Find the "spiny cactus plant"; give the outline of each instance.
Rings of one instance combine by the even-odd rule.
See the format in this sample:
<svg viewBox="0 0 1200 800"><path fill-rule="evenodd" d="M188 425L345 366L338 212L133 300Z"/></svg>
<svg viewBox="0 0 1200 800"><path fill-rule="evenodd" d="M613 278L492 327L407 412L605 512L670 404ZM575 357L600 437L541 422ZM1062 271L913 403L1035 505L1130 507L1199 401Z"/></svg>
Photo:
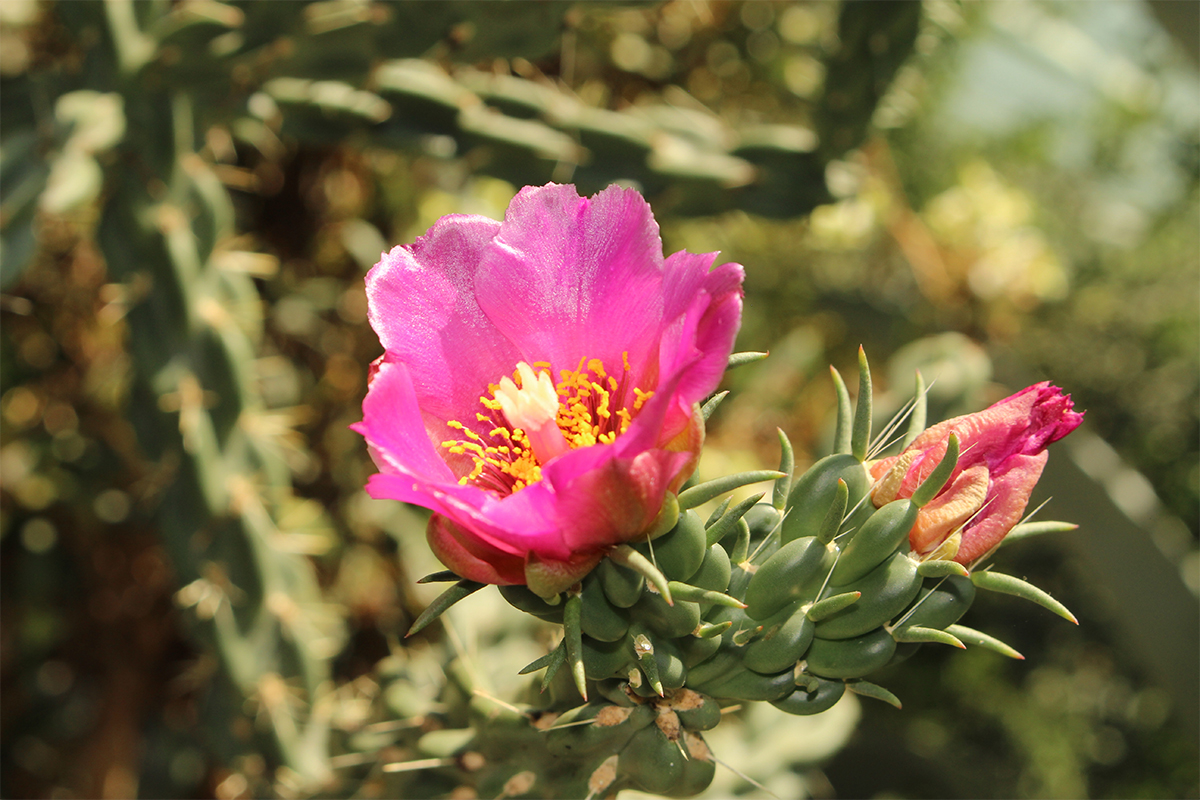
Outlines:
<svg viewBox="0 0 1200 800"><path fill-rule="evenodd" d="M669 796L690 796L707 788L717 764L702 735L720 723L724 708L762 700L787 713L804 716L828 711L847 691L901 706L895 694L866 679L927 643L983 647L1016 659L1021 654L992 636L959 624L979 588L1018 595L1075 622L1063 604L1022 580L987 569L981 562L1001 542L1074 526L1055 522L1023 523L999 533L983 555L964 564L955 559L978 526L1009 501L998 495L989 506L978 496L963 515L960 477L946 486L960 460L958 435L947 434L944 454L927 468L909 496L880 503L880 495L903 478L915 457L906 457L881 480L871 478L870 372L860 352L860 394L854 412L841 377L833 373L840 398L837 449L794 481L791 447L782 431L780 470L743 473L684 488L670 512L677 521L670 530L640 543L618 546L574 587L545 597L522 585L501 586L498 593L519 610L563 627L561 642L522 672L541 671L540 692L513 703L469 693L467 723L455 739L442 730L436 741L456 744L435 754L445 760L431 766L458 769L458 779L483 796L600 797L628 788ZM910 537L923 510L934 511L935 524L950 505L960 517L933 548L914 552ZM737 487L774 478L770 502L761 492L735 504L728 499L705 520L695 508ZM413 625L412 634L483 584L460 579ZM1026 436L1036 450L1079 423L1069 404L1055 401L1057 418L1041 425L1051 432ZM924 391L920 385L908 411L907 447L924 429ZM996 404L973 423L989 427ZM1022 509L1032 485L1014 490ZM703 410L710 415L724 396L717 396ZM437 573L430 580L453 580L453 573ZM958 420L966 436L979 434Z"/></svg>

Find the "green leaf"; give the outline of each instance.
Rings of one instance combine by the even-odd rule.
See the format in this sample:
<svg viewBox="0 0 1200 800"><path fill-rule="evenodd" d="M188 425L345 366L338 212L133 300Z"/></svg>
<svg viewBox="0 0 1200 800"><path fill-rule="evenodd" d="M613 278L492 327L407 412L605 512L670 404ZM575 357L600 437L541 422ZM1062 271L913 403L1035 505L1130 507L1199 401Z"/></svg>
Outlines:
<svg viewBox="0 0 1200 800"><path fill-rule="evenodd" d="M631 569L645 577L648 582L656 588L668 605L674 605L667 579L659 569L638 551L626 544L621 544L611 550L608 556L616 563Z"/></svg>
<svg viewBox="0 0 1200 800"><path fill-rule="evenodd" d="M907 448L912 441L923 432L926 427L927 413L927 393L922 374L918 369L916 373L916 389L914 397L914 404L910 416L905 436L902 442L901 449Z"/></svg>
<svg viewBox="0 0 1200 800"><path fill-rule="evenodd" d="M845 383L837 369L831 365L830 370L835 387L837 398L837 419L834 440L833 453L851 453L852 411L851 400Z"/></svg>
<svg viewBox="0 0 1200 800"><path fill-rule="evenodd" d="M941 630L914 625L910 625L897 628L891 632L893 637L897 642L924 643L940 643L950 645L961 649L965 649L964 643L953 635Z"/></svg>
<svg viewBox="0 0 1200 800"><path fill-rule="evenodd" d="M883 701L898 709L902 709L902 704L896 695L884 688L875 684L862 680L846 681L846 688L858 695Z"/></svg>
<svg viewBox="0 0 1200 800"><path fill-rule="evenodd" d="M1024 660L1024 656L1015 649L998 639L980 631L961 625L953 624L946 627L946 632L954 636L965 643L984 647L1011 658L1020 660Z"/></svg>
<svg viewBox="0 0 1200 800"><path fill-rule="evenodd" d="M710 526L706 528L706 539L708 547L721 541L733 530L748 511L761 500L765 493L760 493L746 498L727 511Z"/></svg>
<svg viewBox="0 0 1200 800"><path fill-rule="evenodd" d="M728 358L727 369L731 369L748 364L760 361L768 357L769 353L765 352L749 352L733 353Z"/></svg>
<svg viewBox="0 0 1200 800"><path fill-rule="evenodd" d="M911 499L914 505L922 507L932 501L945 485L956 466L959 453L959 441L957 435L952 433L948 438L947 450L943 458L926 479L912 494Z"/></svg>
<svg viewBox="0 0 1200 800"><path fill-rule="evenodd" d="M864 349L860 345L859 354L859 387L851 436L850 452L860 461L865 460L868 452L871 432L872 412L872 386L869 366Z"/></svg>
<svg viewBox="0 0 1200 800"><path fill-rule="evenodd" d="M412 636L422 630L456 603L485 586L485 584L464 579L459 581L441 594L424 610L406 633L406 637Z"/></svg>
<svg viewBox="0 0 1200 800"><path fill-rule="evenodd" d="M744 486L785 477L785 473L774 470L756 470L725 476L698 484L682 492L678 496L680 511L696 507L725 493Z"/></svg>
<svg viewBox="0 0 1200 800"><path fill-rule="evenodd" d="M919 564L917 570L918 574L926 578L942 578L954 575L962 577L969 577L969 572L965 567L957 562L944 560L929 560Z"/></svg>
<svg viewBox="0 0 1200 800"><path fill-rule="evenodd" d="M726 397L729 395L729 391L723 391L714 395L702 405L701 412L703 419L707 422Z"/></svg>
<svg viewBox="0 0 1200 800"><path fill-rule="evenodd" d="M992 571L978 571L971 574L971 580L979 588L1017 596L1039 605L1078 625L1076 617L1060 602L1056 600L1043 590L1016 577Z"/></svg>
<svg viewBox="0 0 1200 800"><path fill-rule="evenodd" d="M784 510L790 490L794 472L795 463L793 446L785 432L780 427L777 431L780 443L781 453L779 471L785 475L775 481L772 504L779 512Z"/></svg>
<svg viewBox="0 0 1200 800"><path fill-rule="evenodd" d="M856 603L861 598L862 593L858 591L851 591L826 598L814 604L807 612L808 618L814 622L818 622Z"/></svg>

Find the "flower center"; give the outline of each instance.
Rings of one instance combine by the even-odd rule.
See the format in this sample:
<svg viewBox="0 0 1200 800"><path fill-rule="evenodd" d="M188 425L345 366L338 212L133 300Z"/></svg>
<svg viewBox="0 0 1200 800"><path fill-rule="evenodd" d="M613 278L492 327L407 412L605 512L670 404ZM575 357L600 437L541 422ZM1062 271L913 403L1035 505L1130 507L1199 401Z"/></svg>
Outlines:
<svg viewBox="0 0 1200 800"><path fill-rule="evenodd" d="M571 449L610 443L623 432L653 393L633 386L627 354L623 354L623 368L619 376L609 375L600 359L581 359L575 370L561 370L559 383L553 384L545 362L519 362L512 378L506 376L488 387L491 396L479 397L484 410L475 414L478 421L490 427L486 433L478 433L455 419L446 423L466 438L443 441L442 446L449 454L469 457L470 470L458 480L460 484L474 483L505 495L541 480L541 466Z"/></svg>

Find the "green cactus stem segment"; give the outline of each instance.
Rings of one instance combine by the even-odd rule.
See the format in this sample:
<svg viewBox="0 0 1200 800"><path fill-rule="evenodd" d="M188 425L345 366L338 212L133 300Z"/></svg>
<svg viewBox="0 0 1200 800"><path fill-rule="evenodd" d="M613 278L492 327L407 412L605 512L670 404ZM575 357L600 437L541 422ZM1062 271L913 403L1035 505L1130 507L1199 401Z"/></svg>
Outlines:
<svg viewBox="0 0 1200 800"><path fill-rule="evenodd" d="M906 643L937 643L946 644L961 649L965 649L963 642L953 635L944 631L915 625L906 625L892 630L892 636L897 642Z"/></svg>
<svg viewBox="0 0 1200 800"><path fill-rule="evenodd" d="M731 369L763 360L769 356L769 352L746 351L748 352L733 353L730 355L727 364L727 369Z"/></svg>
<svg viewBox="0 0 1200 800"><path fill-rule="evenodd" d="M1037 604L1078 625L1078 619L1060 602L1043 590L1016 577L992 571L978 571L971 574L971 580L978 588L1013 595Z"/></svg>
<svg viewBox="0 0 1200 800"><path fill-rule="evenodd" d="M814 622L819 622L841 611L857 602L863 596L861 591L851 591L829 597L815 603L807 612L808 618Z"/></svg>
<svg viewBox="0 0 1200 800"><path fill-rule="evenodd" d="M725 476L698 484L682 492L678 496L679 507L681 511L696 507L725 493L744 486L756 483L774 480L783 477L787 477L785 473L775 470L756 470Z"/></svg>
<svg viewBox="0 0 1200 800"><path fill-rule="evenodd" d="M581 594L573 591L569 593L565 604L563 626L567 660L570 664L571 674L576 688L584 700L588 699L582 648L582 627L581 623L582 603Z"/></svg>
<svg viewBox="0 0 1200 800"><path fill-rule="evenodd" d="M713 604L742 609L746 607L744 603L729 595L712 590L708 590L676 581L669 581L668 585L674 598L690 602L705 604Z"/></svg>
<svg viewBox="0 0 1200 800"><path fill-rule="evenodd" d="M406 638L421 631L456 603L485 586L486 584L462 579L441 594L419 615L406 634Z"/></svg>
<svg viewBox="0 0 1200 800"><path fill-rule="evenodd" d="M1021 660L1025 658L1020 652L998 639L980 631L961 625L953 624L946 627L946 632L954 636L965 643L983 647L1013 659Z"/></svg>
<svg viewBox="0 0 1200 800"><path fill-rule="evenodd" d="M833 437L833 452L846 455L850 455L850 437L851 421L854 415L854 410L850 403L850 390L846 388L846 383L842 378L842 373L838 372L836 366L829 364L829 377L833 379L833 389L837 396L837 426L834 430Z"/></svg>
<svg viewBox="0 0 1200 800"><path fill-rule="evenodd" d="M851 436L850 452L860 461L865 461L869 448L871 431L872 411L872 387L870 371L864 348L860 346L858 354L859 362L859 388Z"/></svg>
<svg viewBox="0 0 1200 800"><path fill-rule="evenodd" d="M941 578L956 575L962 577L969 577L969 572L964 566L954 561L938 560L931 560L920 563L917 568L918 574L925 578Z"/></svg>
<svg viewBox="0 0 1200 800"><path fill-rule="evenodd" d="M947 451L939 463L924 481L914 491L911 497L913 504L920 508L932 501L948 480L956 465L959 454L959 441L957 435L952 433L948 438Z"/></svg>
<svg viewBox="0 0 1200 800"><path fill-rule="evenodd" d="M785 509L794 473L795 463L794 450L790 440L782 428L778 428L777 432L780 444L781 452L779 471L785 475L775 481L772 498L772 505L781 512Z"/></svg>
<svg viewBox="0 0 1200 800"><path fill-rule="evenodd" d="M713 414L729 394L728 390L717 393L710 398L701 406L701 415L705 422L709 420Z"/></svg>
<svg viewBox="0 0 1200 800"><path fill-rule="evenodd" d="M845 516L849 495L849 488L844 479L838 478L834 497L816 535L819 541L827 546L837 535Z"/></svg>
<svg viewBox="0 0 1200 800"><path fill-rule="evenodd" d="M898 709L902 709L902 703L896 695L888 690L876 684L862 680L846 681L846 688L857 695L879 700L889 704Z"/></svg>
<svg viewBox="0 0 1200 800"><path fill-rule="evenodd" d="M706 528L706 539L709 546L718 543L737 528L740 519L765 496L765 492L747 498L726 511L712 524Z"/></svg>
<svg viewBox="0 0 1200 800"><path fill-rule="evenodd" d="M1042 534L1068 532L1078 529L1078 524L1057 521L1042 521L1021 523L1015 526L1001 541L999 546L1007 545Z"/></svg>
<svg viewBox="0 0 1200 800"><path fill-rule="evenodd" d="M901 445L901 450L906 448L925 430L927 419L927 395L925 383L921 373L918 369L915 374L916 384L913 405L905 435Z"/></svg>

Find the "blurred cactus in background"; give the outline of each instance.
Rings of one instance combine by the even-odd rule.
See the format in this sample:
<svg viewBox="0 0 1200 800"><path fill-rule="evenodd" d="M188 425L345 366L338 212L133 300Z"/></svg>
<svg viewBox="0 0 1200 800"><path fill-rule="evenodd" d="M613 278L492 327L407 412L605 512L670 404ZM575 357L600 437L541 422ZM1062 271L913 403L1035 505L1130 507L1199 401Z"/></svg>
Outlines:
<svg viewBox="0 0 1200 800"><path fill-rule="evenodd" d="M1099 191L1087 204L1053 184L1042 203L1069 217L1050 224L1026 193L1048 170L1010 165L996 148L950 143L948 123L923 106L980 31L1075 30L1067 14L1029 2L995 14L953 2L670 2L651 4L327 0L298 2L0 1L0 443L5 792L14 796L432 796L601 796L624 787L684 795L708 785L717 758L784 793L831 794L820 767L849 739L854 700L781 729L755 699L804 715L832 705L845 690L906 705L909 768L947 760L945 749L999 739L1033 766L994 768L1001 791L1173 795L1196 792L1186 658L1158 646L1196 613L1175 564L1195 569L1195 378L1189 363L1195 309L1155 316L1156 298L1178 302L1195 247L1196 143L1176 100L1189 87L1157 38L1149 64L1126 59L1099 94L1116 105L1097 144L1058 143L1059 170L1080 170L1080 152L1126 171L1095 183L1129 189L1135 211ZM747 266L748 315L741 346L772 350L772 358L730 376L735 392L712 418L693 505L734 488L711 480L774 463L782 427L796 444L797 491L782 477L765 503L740 488L718 514L686 508L672 533L629 549L630 564L656 563L674 607L639 573L608 559L557 607L514 587L500 592L520 610L474 640L459 610L496 593L479 591L407 641L401 638L425 609L446 610L414 577L430 570L421 514L361 492L371 468L353 424L378 347L367 326L362 274L391 243L409 241L447 212L499 214L518 186L568 181L588 195L614 182L637 187L654 206L671 250L716 251ZM861 339L890 363L875 379L876 415L899 408L917 365L927 376L930 421L976 410L997 398L991 372L1018 386L1039 369L1065 386L1187 525L1100 470L1055 493L1111 495L1171 563L1154 592L1166 627L1158 640L1132 639L1114 601L1070 601L1095 639L1070 639L1041 619L1016 627L976 602L980 623L1043 664L1027 680L967 651L944 663L929 647L898 670L876 671L927 642L1005 647L950 618L970 605L976 585L941 558L915 565L900 542L872 547L853 574L830 572L826 517L846 479L846 531L884 515L859 499L864 452L822 372ZM1040 538L1004 567L1066 597L1081 584ZM1023 696L1060 697L1075 676L1105 702L1034 715ZM1147 194L1139 169L1182 163L1177 191ZM952 788L911 788L903 791L960 794L979 787L953 769L936 773ZM718 770L713 791L747 793L752 785ZM842 795L863 791L834 763L829 772ZM942 686L928 713L913 710L923 685ZM844 414L831 449L822 431L835 406ZM1135 270L1137 242L1163 274ZM1055 743L1055 761L1037 760L1035 740ZM1001 577L980 582L1045 599ZM531 680L514 677L523 664L545 669ZM1143 149L1115 147L1130 129ZM1084 252L1070 238L1097 229ZM1015 149L1041 152L1031 133ZM1077 355L1112 339L1095 359ZM1113 656L1134 640L1141 655ZM795 593L775 607L780 584Z"/></svg>

